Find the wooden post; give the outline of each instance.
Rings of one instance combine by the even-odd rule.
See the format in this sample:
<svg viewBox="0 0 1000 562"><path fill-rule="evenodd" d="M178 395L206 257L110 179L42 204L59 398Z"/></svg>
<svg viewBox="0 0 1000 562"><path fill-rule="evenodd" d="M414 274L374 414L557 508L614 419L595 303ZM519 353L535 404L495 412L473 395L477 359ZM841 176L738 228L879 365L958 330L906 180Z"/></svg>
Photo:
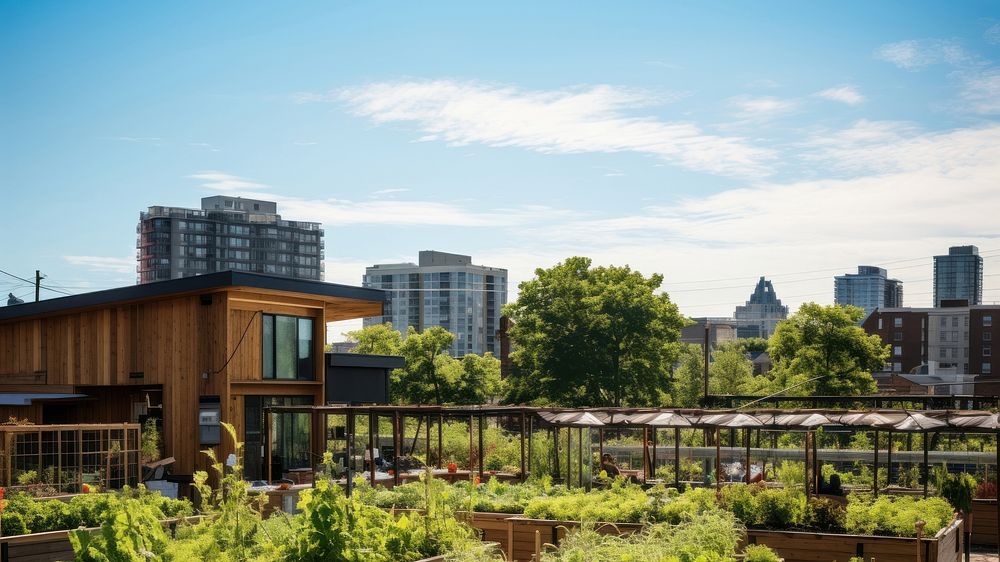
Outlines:
<svg viewBox="0 0 1000 562"><path fill-rule="evenodd" d="M656 427L651 428L652 439L651 468L651 473L654 480L656 479L657 459L658 431Z"/></svg>
<svg viewBox="0 0 1000 562"><path fill-rule="evenodd" d="M346 427L345 432L346 441L345 446L345 481L346 493L349 498L352 494L353 490L353 444L356 418L354 410L348 410L345 422Z"/></svg>
<svg viewBox="0 0 1000 562"><path fill-rule="evenodd" d="M679 489L680 479L680 449L681 431L679 427L674 427L674 459L675 481L675 487Z"/></svg>
<svg viewBox="0 0 1000 562"><path fill-rule="evenodd" d="M812 439L813 455L813 467L814 489L818 495L820 491L821 469L818 457L818 435L814 430Z"/></svg>
<svg viewBox="0 0 1000 562"><path fill-rule="evenodd" d="M715 430L716 453L715 464L716 484L717 490L721 490L722 481L721 480L721 433L718 427Z"/></svg>
<svg viewBox="0 0 1000 562"><path fill-rule="evenodd" d="M523 482L526 478L526 449L525 445L526 433L526 414L522 409L520 419L520 480Z"/></svg>
<svg viewBox="0 0 1000 562"><path fill-rule="evenodd" d="M572 436L571 427L567 427L567 453L566 482L567 488L570 488L572 484L572 472L571 468L572 456L572 442L571 440Z"/></svg>
<svg viewBox="0 0 1000 562"><path fill-rule="evenodd" d="M585 486L584 477L584 457L583 434L584 428L580 426L578 434L578 446L580 467L579 474L581 488ZM588 435L589 433L589 427L588 429Z"/></svg>
<svg viewBox="0 0 1000 562"><path fill-rule="evenodd" d="M426 435L425 458L427 461L426 465L431 466L430 460L431 452L431 422L432 424L430 413L426 417Z"/></svg>
<svg viewBox="0 0 1000 562"><path fill-rule="evenodd" d="M649 474L649 428L644 426L643 431L642 446L643 444L643 484L647 482Z"/></svg>
<svg viewBox="0 0 1000 562"><path fill-rule="evenodd" d="M76 433L77 437L78 475L78 490L82 493L83 477L84 468L83 463L83 447L82 430L77 430ZM10 470L12 463L11 461L8 465L8 481L7 485L11 485L12 481L10 480L11 476ZM12 451L10 448L9 435L6 435L7 439L8 451Z"/></svg>
<svg viewBox="0 0 1000 562"><path fill-rule="evenodd" d="M399 438L400 430L400 416L398 411L393 412L392 424L393 436L393 480L394 486L398 486L400 482L399 457L401 443Z"/></svg>
<svg viewBox="0 0 1000 562"><path fill-rule="evenodd" d="M559 455L559 437L558 428L554 425L552 429L553 443L553 456L554 460L553 467L554 473L553 477L558 480L560 478Z"/></svg>
<svg viewBox="0 0 1000 562"><path fill-rule="evenodd" d="M376 450L376 441L375 436L377 424L377 417L375 414L373 409L370 409L368 415L368 422L369 428L368 432L369 450L369 467L370 483L373 488L376 483L376 464L375 460Z"/></svg>
<svg viewBox="0 0 1000 562"><path fill-rule="evenodd" d="M478 422L478 473L481 482L484 475L484 432L485 418L481 413Z"/></svg>
<svg viewBox="0 0 1000 562"><path fill-rule="evenodd" d="M892 450L893 446L892 439L892 434L891 430L887 430L887 436L888 440L887 449L887 461L886 465L887 469L887 479L886 484L887 486L891 485L892 481Z"/></svg>
<svg viewBox="0 0 1000 562"><path fill-rule="evenodd" d="M923 492L924 498L928 498L929 476L929 435L926 431L922 433L923 457L922 473L923 479ZM1000 514L1000 499L998 499L998 514ZM998 529L1000 529L1000 519L998 519ZM998 448L998 455L1000 455L1000 448ZM1000 460L1000 456L998 456L998 460Z"/></svg>
<svg viewBox="0 0 1000 562"><path fill-rule="evenodd" d="M879 486L878 473L879 464L878 457L878 450L879 432L875 429L873 443L874 457L873 480L873 493L874 497L878 497Z"/></svg>
<svg viewBox="0 0 1000 562"><path fill-rule="evenodd" d="M920 520L915 523L916 535L916 543L917 551L916 562L922 562L923 548L923 536L924 528L926 524L923 520Z"/></svg>
<svg viewBox="0 0 1000 562"><path fill-rule="evenodd" d="M105 429L101 431L105 437L102 451L105 456L105 476L104 489L106 490L110 489L110 461L111 457L110 446L111 438L109 429ZM41 467L41 432L39 432L39 467Z"/></svg>
<svg viewBox="0 0 1000 562"><path fill-rule="evenodd" d="M751 478L750 470L751 464L751 442L750 429L746 428L744 431L744 435L746 442L746 454L745 477L745 482L749 485Z"/></svg>
<svg viewBox="0 0 1000 562"><path fill-rule="evenodd" d="M601 460L601 464L603 464L604 452L604 430L602 426L598 431L599 445L599 456Z"/></svg>
<svg viewBox="0 0 1000 562"><path fill-rule="evenodd" d="M473 454L473 434L474 416L470 415L469 418L469 424L468 428L469 434L469 450L468 469L471 476L474 469Z"/></svg>
<svg viewBox="0 0 1000 562"><path fill-rule="evenodd" d="M532 471L532 454L533 450L532 446L533 424L533 416L529 416L527 420L528 425L527 426L527 472L529 476Z"/></svg>
<svg viewBox="0 0 1000 562"><path fill-rule="evenodd" d="M811 447L812 431L806 431L805 438L805 443L804 450L805 454L804 463L804 487L807 500L810 498L811 482L810 474L811 454Z"/></svg>
<svg viewBox="0 0 1000 562"><path fill-rule="evenodd" d="M438 413L438 428L437 457L437 468L439 469L443 468L443 423L444 419L443 414Z"/></svg>

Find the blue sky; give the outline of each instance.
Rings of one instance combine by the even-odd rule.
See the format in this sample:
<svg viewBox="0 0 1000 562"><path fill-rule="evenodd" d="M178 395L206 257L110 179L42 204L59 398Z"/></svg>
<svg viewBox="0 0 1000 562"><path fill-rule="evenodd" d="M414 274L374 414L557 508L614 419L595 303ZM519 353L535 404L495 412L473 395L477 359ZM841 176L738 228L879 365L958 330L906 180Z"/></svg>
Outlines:
<svg viewBox="0 0 1000 562"><path fill-rule="evenodd" d="M1000 244L996 219L1000 204L1000 7L994 2L714 2L583 3L577 2L304 2L290 3L216 2L5 2L0 5L0 176L5 212L0 268L26 277L39 267L52 285L76 292L134 282L134 230L139 211L150 205L197 206L200 197L221 192L275 198L286 218L318 220L326 225L327 280L358 284L366 264L414 259L422 248L472 254L478 263L509 268L515 283L571 254L666 275L665 288L689 315L726 315L751 292L756 275L772 276L779 296L794 308L803 301L832 302L832 277L863 263L883 266L905 282L906 305L930 303L931 256L955 244L976 243L986 258L986 301L1000 301ZM0 290L30 291L8 277Z"/></svg>

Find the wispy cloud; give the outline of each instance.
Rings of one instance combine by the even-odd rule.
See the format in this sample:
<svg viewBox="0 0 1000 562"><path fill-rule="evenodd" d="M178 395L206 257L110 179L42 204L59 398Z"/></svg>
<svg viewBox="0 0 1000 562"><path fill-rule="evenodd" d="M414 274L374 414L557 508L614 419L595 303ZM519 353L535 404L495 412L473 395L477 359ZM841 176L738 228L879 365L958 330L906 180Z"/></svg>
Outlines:
<svg viewBox="0 0 1000 562"><path fill-rule="evenodd" d="M312 146L317 145L320 143L313 141L295 141L294 140L293 145L298 146Z"/></svg>
<svg viewBox="0 0 1000 562"><path fill-rule="evenodd" d="M766 121L795 112L799 107L799 101L792 99L787 99L770 96L755 97L751 96L737 96L729 100L730 104L737 109L737 117L745 121Z"/></svg>
<svg viewBox="0 0 1000 562"><path fill-rule="evenodd" d="M100 256L63 256L63 259L71 265L84 268L91 271L101 272L122 273L134 273L136 270L136 259L128 257L124 258Z"/></svg>
<svg viewBox="0 0 1000 562"><path fill-rule="evenodd" d="M820 91L814 95L828 100L843 103L852 106L860 104L865 101L865 97L854 86L846 85Z"/></svg>
<svg viewBox="0 0 1000 562"><path fill-rule="evenodd" d="M907 70L917 70L935 64L945 64L956 65L971 61L974 57L967 52L963 47L953 41L939 40L907 40L883 45L876 50L875 57Z"/></svg>
<svg viewBox="0 0 1000 562"><path fill-rule="evenodd" d="M962 85L960 95L966 107L977 113L984 114L995 114L1000 113L1000 69L990 67L979 71L962 73L959 78Z"/></svg>
<svg viewBox="0 0 1000 562"><path fill-rule="evenodd" d="M994 44L1000 44L1000 23L995 23L988 28L984 33L984 37L989 43Z"/></svg>
<svg viewBox="0 0 1000 562"><path fill-rule="evenodd" d="M224 172L218 171L208 170L206 171L201 171L186 177L194 179L203 180L200 186L207 189L226 192L263 189L269 187L267 184L260 183L238 176Z"/></svg>
<svg viewBox="0 0 1000 562"><path fill-rule="evenodd" d="M411 191L411 188L390 188L386 189L383 189L372 192L372 197L378 197L391 196L396 194L403 193Z"/></svg>
<svg viewBox="0 0 1000 562"><path fill-rule="evenodd" d="M212 152L218 152L222 150L215 146L210 143L202 142L190 142L189 146L208 150Z"/></svg>
<svg viewBox="0 0 1000 562"><path fill-rule="evenodd" d="M765 164L776 156L769 150L753 146L743 138L709 134L693 123L663 120L650 116L632 116L632 111L669 100L669 96L655 96L645 92L605 85L554 90L523 90L515 87L454 80L375 83L325 94L297 94L297 101L335 101L346 103L356 115L368 117L377 123L412 122L421 132L420 141L442 141L454 146L481 144L496 147L518 147L545 153L632 152L653 155L680 167L716 174L738 176L763 176L766 172Z"/></svg>
<svg viewBox="0 0 1000 562"><path fill-rule="evenodd" d="M159 145L164 139L157 137L124 136L110 136L108 137L100 137L104 140L110 140L141 144L154 144Z"/></svg>

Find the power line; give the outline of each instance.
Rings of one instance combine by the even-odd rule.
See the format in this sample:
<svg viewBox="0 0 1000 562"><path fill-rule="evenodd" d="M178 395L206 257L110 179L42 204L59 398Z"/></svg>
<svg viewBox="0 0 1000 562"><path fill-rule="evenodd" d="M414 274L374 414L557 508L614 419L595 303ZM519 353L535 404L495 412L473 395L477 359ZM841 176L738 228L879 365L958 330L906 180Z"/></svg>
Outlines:
<svg viewBox="0 0 1000 562"><path fill-rule="evenodd" d="M793 272L787 272L766 276L773 280L779 278L804 274L830 272L841 271L856 266L851 266L799 271ZM736 277L672 282L672 285L703 283L710 283L723 281L754 280L761 276ZM876 262L885 265L896 263L901 263L932 259L936 256L924 256L922 257ZM982 251L979 255L985 259L1000 257L1000 248ZM919 267L926 264L917 264L917 265L901 267L894 269L906 269L914 267ZM995 255L985 255L996 253Z"/></svg>

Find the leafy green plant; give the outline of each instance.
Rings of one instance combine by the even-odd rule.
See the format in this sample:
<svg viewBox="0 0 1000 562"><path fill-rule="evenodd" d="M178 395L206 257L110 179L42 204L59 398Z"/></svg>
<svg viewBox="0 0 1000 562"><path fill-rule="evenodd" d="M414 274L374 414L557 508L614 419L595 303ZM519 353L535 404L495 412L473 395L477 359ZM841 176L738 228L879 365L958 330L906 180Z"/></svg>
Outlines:
<svg viewBox="0 0 1000 562"><path fill-rule="evenodd" d="M847 532L856 534L910 537L915 536L915 522L922 520L926 522L924 531L926 535L934 535L952 520L953 508L946 500L939 498L916 499L908 496L881 496L875 499L865 494L854 494L850 498L847 508L845 526Z"/></svg>
<svg viewBox="0 0 1000 562"><path fill-rule="evenodd" d="M939 467L934 472L935 484L940 495L946 499L957 512L970 513L977 485L976 479L972 475L965 473L957 474L950 474L945 467Z"/></svg>
<svg viewBox="0 0 1000 562"><path fill-rule="evenodd" d="M156 419L151 417L147 419L142 428L140 444L140 454L143 461L148 462L157 461L160 457L160 445L161 437L158 425Z"/></svg>
<svg viewBox="0 0 1000 562"><path fill-rule="evenodd" d="M85 530L72 531L69 536L77 560L83 562L131 562L153 558L164 551L170 538L160 523L160 514L156 509L136 498L110 496L108 509L103 512L103 520L97 533Z"/></svg>
<svg viewBox="0 0 1000 562"><path fill-rule="evenodd" d="M744 562L781 562L781 558L772 550L768 547L764 545L748 545L743 552L744 556Z"/></svg>

